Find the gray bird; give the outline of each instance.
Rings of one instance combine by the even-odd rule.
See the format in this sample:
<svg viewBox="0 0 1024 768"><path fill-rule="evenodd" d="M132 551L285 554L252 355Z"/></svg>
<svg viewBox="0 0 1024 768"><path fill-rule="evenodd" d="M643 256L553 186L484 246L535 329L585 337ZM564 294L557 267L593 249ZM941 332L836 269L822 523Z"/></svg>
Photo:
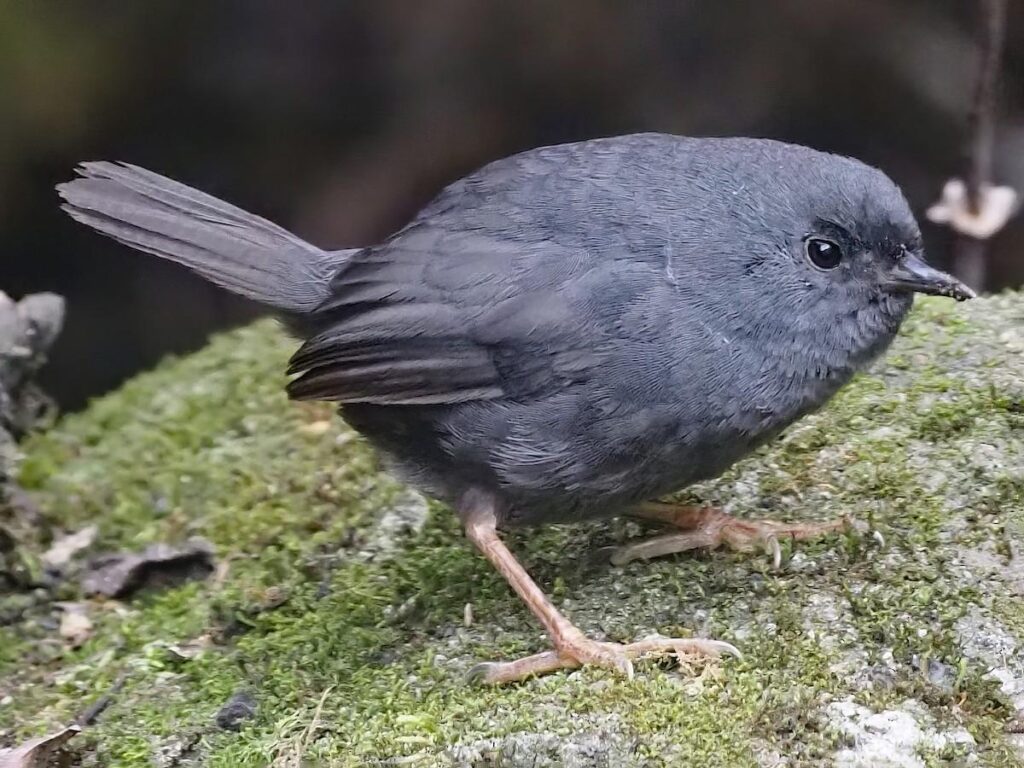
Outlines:
<svg viewBox="0 0 1024 768"><path fill-rule="evenodd" d="M843 523L795 524L734 520L719 510L675 506L651 500L717 475L797 419L820 407L859 371L888 347L918 292L970 299L971 289L923 262L920 229L899 189L885 174L855 160L769 140L701 139L642 133L535 149L497 161L447 187L404 228L371 248L325 251L252 214L142 168L106 162L84 163L77 179L57 187L71 217L129 246L185 265L216 284L276 309L305 341L291 361L290 397L339 402L343 417L379 450L399 477L452 505L471 540L517 592L548 631L555 649L515 661L480 665L478 678L495 684L567 667L596 664L632 674L631 660L644 653L735 653L728 643L702 639L660 639L621 644L590 640L554 607L497 535L500 528L631 514L665 523L676 531L619 549L615 563L701 547L777 547L778 536L805 538L837 529Z"/></svg>

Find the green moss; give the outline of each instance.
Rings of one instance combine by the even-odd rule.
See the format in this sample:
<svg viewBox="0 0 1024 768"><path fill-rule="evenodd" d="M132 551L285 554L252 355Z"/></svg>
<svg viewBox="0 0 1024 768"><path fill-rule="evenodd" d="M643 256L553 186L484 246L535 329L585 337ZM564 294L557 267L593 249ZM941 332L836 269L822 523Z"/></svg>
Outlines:
<svg viewBox="0 0 1024 768"><path fill-rule="evenodd" d="M508 752L516 735L548 733L569 741L591 731L622 765L756 765L772 751L806 765L826 764L843 740L822 713L829 702L849 697L881 709L910 697L922 701L941 725L965 724L978 741L981 765L1015 765L1001 730L1009 711L977 663L963 657L954 628L968 605L984 604L1024 637L1019 601L997 599L960 573L958 547L988 545L1007 535L989 522L1024 495L1011 461L1022 433L1021 365L1007 362L999 325L1020 311L1019 299L1004 298L957 307L939 300L921 302L886 364L860 377L829 406L716 481L687 491L687 498L728 504L739 515L818 520L849 513L883 533L886 548L857 533L783 548L795 560L776 574L765 556L714 551L609 569L598 551L636 532L623 522L547 528L509 537L529 568L586 631L622 641L648 633L709 634L740 644L745 658L678 670L655 661L641 662L633 682L596 669L561 674L502 689L467 686L461 676L476 661L536 652L546 643L534 622L497 575L464 543L453 515L434 504L423 529L400 540L394 553L369 552L382 511L395 503L401 487L379 473L374 455L324 407L288 404L282 392L284 364L292 345L271 321L218 337L202 353L164 364L28 443L21 481L36 493L53 525L68 530L97 522L103 549L132 548L199 535L214 543L221 568L216 577L116 603L89 602L96 632L81 649L67 650L53 634L54 607L45 602L0 631L0 697L0 739L12 740L54 728L123 679L112 706L78 741L86 765L148 766L158 750L180 749L210 766L266 766L275 756L303 753L310 764L365 765L372 760L419 756L423 765L450 765L445 749L491 738ZM259 713L237 734L212 726L217 709L240 686L255 692ZM863 654L861 666L894 663L893 679L871 688L839 664L850 653ZM953 688L941 691L919 672L929 658L959 670ZM820 620L814 606L824 597L842 608L839 620ZM984 463L972 458L983 442L1008 461ZM474 623L463 627L465 604L472 603Z"/></svg>

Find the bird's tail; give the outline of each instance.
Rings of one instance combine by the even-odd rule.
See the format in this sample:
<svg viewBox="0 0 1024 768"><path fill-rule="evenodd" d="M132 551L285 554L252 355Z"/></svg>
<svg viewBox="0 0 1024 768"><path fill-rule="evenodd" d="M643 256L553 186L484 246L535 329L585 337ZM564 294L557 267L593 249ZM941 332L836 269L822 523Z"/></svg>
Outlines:
<svg viewBox="0 0 1024 768"><path fill-rule="evenodd" d="M264 219L197 190L147 170L132 165L107 162L87 162L76 169L80 177L56 187L65 202L63 207L74 219L129 246L187 266L210 281L243 296L286 312L304 314L314 310L328 295L330 278L339 268L347 252L325 252Z"/></svg>

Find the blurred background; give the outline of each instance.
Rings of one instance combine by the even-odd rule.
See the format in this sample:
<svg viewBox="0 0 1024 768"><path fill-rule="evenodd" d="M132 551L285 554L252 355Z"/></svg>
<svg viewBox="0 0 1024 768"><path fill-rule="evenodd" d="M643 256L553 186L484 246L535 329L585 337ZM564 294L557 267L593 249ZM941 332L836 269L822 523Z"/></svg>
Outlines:
<svg viewBox="0 0 1024 768"><path fill-rule="evenodd" d="M851 155L883 168L901 184L919 216L935 200L946 178L962 172L977 54L978 7L973 0L837 0L606 2L595 0L484 0L244 2L159 0L37 0L0 3L0 289L13 296L48 289L67 296L70 317L41 383L71 410L170 353L199 347L211 331L247 320L258 310L163 262L132 252L77 225L60 212L52 185L69 177L76 162L91 159L122 160L144 165L271 218L323 247L371 244L399 226L446 183L494 158L532 146L637 131L773 137ZM1024 189L1024 9L1011 2L1001 79L995 180ZM1018 216L991 244L986 290L1024 283L1023 220ZM922 221L931 261L949 264L952 234Z"/></svg>

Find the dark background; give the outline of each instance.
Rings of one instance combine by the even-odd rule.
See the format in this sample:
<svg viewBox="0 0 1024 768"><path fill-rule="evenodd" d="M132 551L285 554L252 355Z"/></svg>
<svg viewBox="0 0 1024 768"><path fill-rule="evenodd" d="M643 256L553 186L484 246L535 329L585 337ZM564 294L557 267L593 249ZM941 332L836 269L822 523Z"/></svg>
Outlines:
<svg viewBox="0 0 1024 768"><path fill-rule="evenodd" d="M69 298L69 321L43 383L72 409L164 355L197 347L211 331L251 318L257 310L176 268L90 233L60 213L52 188L82 159L126 160L152 168L274 219L321 246L371 244L397 227L443 185L488 160L537 145L648 129L698 135L749 135L774 137L852 155L883 168L901 184L919 214L935 199L945 179L961 169L976 55L977 3L970 0L601 1L591 0L482 0L245 2L158 0L0 2L0 288L12 295L51 289ZM1001 85L996 180L1024 188L1024 9L1012 1ZM1016 245L1024 229L1019 217L993 243L987 289L1024 281L1024 257ZM931 261L949 264L951 236L925 223Z"/></svg>

